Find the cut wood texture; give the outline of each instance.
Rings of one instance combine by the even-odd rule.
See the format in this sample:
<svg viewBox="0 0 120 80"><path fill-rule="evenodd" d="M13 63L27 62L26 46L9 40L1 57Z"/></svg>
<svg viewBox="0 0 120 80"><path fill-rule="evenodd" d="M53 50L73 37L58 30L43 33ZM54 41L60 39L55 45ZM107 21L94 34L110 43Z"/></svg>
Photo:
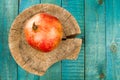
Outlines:
<svg viewBox="0 0 120 80"><path fill-rule="evenodd" d="M20 66L26 70L31 73L33 73L37 75L43 75L50 66L55 63L61 60L66 59L77 59L78 54L79 54L82 42L82 40L74 37L75 36L78 34L80 34L80 30L79 26L73 16L68 12L64 9L58 6L50 4L39 4L34 6L33 6L27 9L20 14L18 16L13 23L10 30L9 37L9 45L11 53L15 60ZM44 12L52 15L58 18L61 22L63 26L64 32L64 34L63 39L58 47L52 51L48 53L44 53L37 50L33 48L29 45L28 44L25 39L23 29L24 29L24 25L25 21L32 17L34 15L38 13L41 13Z"/></svg>

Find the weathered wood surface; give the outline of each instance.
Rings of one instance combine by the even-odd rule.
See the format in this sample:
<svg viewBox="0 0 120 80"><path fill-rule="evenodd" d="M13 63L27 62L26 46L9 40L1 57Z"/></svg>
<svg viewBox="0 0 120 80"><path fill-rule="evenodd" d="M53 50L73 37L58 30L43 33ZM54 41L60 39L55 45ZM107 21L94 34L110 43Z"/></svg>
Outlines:
<svg viewBox="0 0 120 80"><path fill-rule="evenodd" d="M3 80L4 77L6 80L6 75L8 75L7 80L9 80L10 79L14 80L14 79L12 79L13 77L14 76L15 80L16 80L16 79L19 80L58 80L65 79L65 77L63 79L61 74L65 75L66 74L67 74L71 71L70 69L69 72L65 72L64 74L63 70L64 69L66 69L66 67L61 66L67 64L62 62L59 62L55 64L51 67L49 69L45 75L41 77L31 74L25 71L20 67L19 66L17 67L16 62L12 65L11 65L7 66L10 71L10 73L9 75L9 73L1 73L7 70L4 70L4 67L0 67L1 69L0 68L1 75L0 73L0 78ZM69 2L66 0L65 1L63 0L64 1L58 0L18 0L14 1L10 0L8 1L4 0L6 1L1 1L1 5L2 4L1 6L0 4L2 12L0 13L4 13L2 15L4 15L5 12L8 15L3 16L0 17L2 17L1 21L1 25L7 24L5 23L7 22L9 26L9 27L5 27L5 28L3 31L1 27L0 31L1 29L1 33L2 32L7 29L9 32L10 26L13 20L14 18L15 20L15 17L25 9L35 4L44 3L49 3L56 4L60 6L62 6L63 2ZM80 72L82 75L84 72L84 66L80 66L82 67L79 67L79 69L81 69ZM76 75L70 76L69 75L67 76L68 75L65 76L71 78L72 80L72 78L76 78ZM3 33L0 34L2 35L0 35L3 41L2 43L5 43L3 35ZM80 59L78 60L83 60L79 62L82 62L84 61L84 56L82 55ZM4 20L4 24L3 22L2 24L4 16L7 19ZM11 69L11 66L12 66L12 69L14 64L15 65L16 65L16 66L15 66L14 66L14 70ZM10 15L13 15L13 18L12 20L11 17L7 18L9 17L7 16L12 16ZM10 20L9 22L5 20L8 19L10 18L11 20L11 22ZM80 77L77 79L83 79L84 76ZM1 49L6 45L3 45L1 44ZM72 62L75 64L79 66L78 63L76 63ZM74 67L74 69L78 69L78 68L78 67ZM11 62L10 60L8 61L6 62L8 62L12 63ZM74 5L70 6L74 8ZM8 8L13 8L13 10L12 10ZM7 35L7 39L8 37L8 33L6 33ZM12 57L9 58L13 60L13 58ZM12 74L11 73L14 72L15 72L15 74ZM11 6L16 6L14 7L9 7ZM4 53L4 50L1 51ZM81 8L84 6L80 6ZM74 11L74 13L72 15L76 13ZM3 62L3 60L0 61L1 62ZM85 20L80 19L83 21ZM11 56L10 53L8 54ZM11 14L9 13L10 11L11 13ZM77 18L77 17L78 16L74 17ZM63 4L66 5L68 4ZM4 10L6 9L7 11ZM5 55L4 58L6 55L5 53ZM67 67L68 68L71 66ZM79 15L78 13L77 15ZM10 76L12 75L13 75L13 76ZM8 13L7 12L8 10ZM79 39L79 36L78 37ZM8 45L7 46L8 48ZM83 50L83 47L82 48ZM6 58L5 59L6 61ZM15 75L16 73L16 76ZM55 76L57 77L54 77Z"/></svg>
<svg viewBox="0 0 120 80"><path fill-rule="evenodd" d="M40 0L1 0L0 5L0 10L1 8L0 15L0 44L0 80L120 80L120 75L119 77L120 72L119 67L120 69L119 46L120 38L119 40L120 35L119 31L120 21L119 11L120 5L119 6L120 2L119 0ZM77 60L76 61L66 60L57 63L48 69L47 73L44 76L40 77L29 73L25 71L18 66L17 68L17 66L10 54L8 46L7 37L8 39L8 32L10 28L12 22L18 14L18 10L20 14L24 9L25 9L35 4L39 4L40 3L50 3L59 5L66 9L75 17L79 24L81 28L81 32L82 34L76 37L83 38L83 43L82 47L81 52ZM95 26L97 25L98 27Z"/></svg>
<svg viewBox="0 0 120 80"><path fill-rule="evenodd" d="M84 74L84 69L85 71L84 64L84 46L85 48L84 44L84 28L85 30L84 26L85 28L84 23L84 12L85 8L84 7L85 3L84 5L84 0L62 0L62 7L69 11L76 19L78 23L80 26L81 30L81 34L76 37L81 38L83 39L82 47L79 55L77 60L63 60L62 63L62 80L84 80L85 75Z"/></svg>
<svg viewBox="0 0 120 80"><path fill-rule="evenodd" d="M119 12L120 4L120 0L111 0L109 1L105 1L106 9L106 80L120 80L120 10Z"/></svg>
<svg viewBox="0 0 120 80"><path fill-rule="evenodd" d="M18 64L23 68L29 72L42 76L50 66L57 62L61 60L66 59L66 57L68 57L71 59L76 59L80 50L82 42L82 40L80 39L75 39L74 37L70 39L67 38L67 37L79 34L80 32L79 26L78 25L74 18L73 19L72 15L62 8L59 7L55 5L49 4L41 4L33 6L32 7L27 9L17 16L17 17L13 23L10 30L9 37L9 45L12 56L13 56ZM25 23L27 20L28 19L32 16L38 13L41 13L44 12L52 15L57 17L61 22L63 24L63 28L66 38L66 40L61 41L61 43L56 49L52 51L48 54L46 54L37 50L32 48L32 47L28 45L25 39L24 33L23 31ZM58 14L60 13L64 13L64 15L62 14ZM70 29L68 28L72 28L72 30ZM68 23L69 25L69 26L67 25ZM69 17L66 17L67 16ZM68 27L65 27L66 26Z"/></svg>
<svg viewBox="0 0 120 80"><path fill-rule="evenodd" d="M38 80L39 78L40 77L32 74L31 74L23 69L19 66L18 67L18 80ZM27 8L36 4L39 4L40 2L40 0L33 0L35 1L31 0L18 0L19 2L19 6L18 10L19 14L24 10Z"/></svg>
<svg viewBox="0 0 120 80"><path fill-rule="evenodd" d="M18 2L17 0L8 0L10 1L6 0L2 0L0 3L0 11L1 9L0 14L0 80L17 80L17 65L14 60L10 54L9 48L8 45L8 33L11 25L14 19L17 15L18 11L18 5L15 5L19 3Z"/></svg>
<svg viewBox="0 0 120 80"><path fill-rule="evenodd" d="M105 78L106 62L105 57L106 59L106 54L104 53L106 53L105 49L106 43L105 39L106 35L105 30L106 28L105 23L105 3L99 2L104 0L86 0L85 3L85 47L86 45L85 50L86 57L85 60L85 67L86 65L85 70L86 80L104 80ZM109 27L108 25L107 27Z"/></svg>

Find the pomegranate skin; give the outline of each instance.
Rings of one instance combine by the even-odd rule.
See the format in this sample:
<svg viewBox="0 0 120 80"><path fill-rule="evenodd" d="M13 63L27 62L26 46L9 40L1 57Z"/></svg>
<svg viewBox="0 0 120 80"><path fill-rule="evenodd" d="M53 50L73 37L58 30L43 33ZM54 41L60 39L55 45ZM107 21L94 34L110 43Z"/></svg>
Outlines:
<svg viewBox="0 0 120 80"><path fill-rule="evenodd" d="M28 44L34 48L43 52L49 52L55 49L59 44L62 39L63 33L62 25L59 20L55 17L46 13L39 13L33 16L33 17L26 21L24 28L24 30L25 38Z"/></svg>

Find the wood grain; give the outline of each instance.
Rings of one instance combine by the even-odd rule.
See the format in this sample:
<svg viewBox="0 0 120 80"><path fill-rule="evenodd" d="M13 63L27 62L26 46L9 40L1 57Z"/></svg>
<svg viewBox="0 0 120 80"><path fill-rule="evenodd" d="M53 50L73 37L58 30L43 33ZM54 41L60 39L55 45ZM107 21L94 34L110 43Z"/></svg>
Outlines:
<svg viewBox="0 0 120 80"><path fill-rule="evenodd" d="M106 60L107 58L106 63L107 61L106 68L106 80L120 80L120 75L119 77L120 71L120 12L119 10L120 6L119 2L120 4L120 0L108 0L110 1L105 1L106 9Z"/></svg>
<svg viewBox="0 0 120 80"><path fill-rule="evenodd" d="M21 67L17 66L14 60L10 54L10 52L8 48L8 33L12 22L18 14L18 12L20 13L25 9L35 4L39 4L40 0L1 0L0 3L0 54L0 80L78 80L120 80L120 75L119 77L120 71L120 59L119 54L120 48L119 50L120 38L119 40L120 35L119 31L120 21L119 11L120 5L119 6L120 1L118 0L41 0L41 2L44 3L49 3L56 4L63 7L67 10L71 12L71 14L75 17L81 28L81 35L76 36L79 38L83 38L83 42L81 51L79 56L77 60L76 61L66 60L63 61L53 65L54 66L50 67L46 74L42 77L36 76L28 72L23 70ZM98 24L98 28L94 27ZM97 16L96 15L95 11L96 13L97 11ZM99 18L97 18L98 15Z"/></svg>
<svg viewBox="0 0 120 80"><path fill-rule="evenodd" d="M78 58L75 60L63 60L62 63L62 80L84 80L84 42L82 44L82 48L79 55L78 54ZM84 1L85 0L62 0L62 7L69 11L74 17L77 21L79 23L80 27L82 33L79 35L76 36L79 38L83 38L84 41Z"/></svg>
<svg viewBox="0 0 120 80"><path fill-rule="evenodd" d="M85 3L85 27L86 25L85 30L85 44L86 60L85 60L86 62L85 67L86 65L85 69L86 73L85 71L86 80L104 80L105 78L106 70L105 72L106 68L105 68L106 66L106 61L105 52L106 54L105 47L106 46L105 39L106 39L105 36L105 26L106 28L105 23L105 5L103 1L103 4L99 4L99 0L86 0ZM100 77L103 76L105 77ZM109 27L108 25L107 27Z"/></svg>
<svg viewBox="0 0 120 80"><path fill-rule="evenodd" d="M9 48L8 45L8 33L12 22L17 15L18 11L18 6L15 4L18 4L18 1L16 0L8 0L10 1L6 0L2 0L0 3L0 11L1 9L0 14L0 80L17 80L17 65L14 60L10 54Z"/></svg>
<svg viewBox="0 0 120 80"><path fill-rule="evenodd" d="M56 62L60 61L60 60L64 59L72 54L76 53L78 54L80 50L82 40L80 39L68 39L61 41L61 44L54 50L49 53L49 54L38 51L37 50L32 48L32 47L28 45L25 39L23 29L24 29L24 25L25 21L31 17L32 16L39 12L44 12L48 13L57 17L57 14L59 13L53 13L55 9L56 12L57 8L59 10L63 10L64 12L65 13L69 15L69 13L61 8L57 6L50 4L39 4L41 5L36 5L28 9L27 9L18 16L17 17L13 23L11 29L10 28L9 40L9 44L11 52L17 63L23 68L29 72L42 76L50 66ZM67 24L74 24L75 29L76 28L78 28L77 21L75 26L75 19L69 18L69 20L73 21L73 23L71 22ZM74 31L73 31L75 35L77 34L77 30L76 30ZM67 21L64 23L62 24L66 24L67 22ZM63 26L63 30L65 28L67 28ZM61 21L61 18L58 19ZM73 35L73 33L70 34ZM59 16L61 16L60 14Z"/></svg>
<svg viewBox="0 0 120 80"><path fill-rule="evenodd" d="M18 79L16 80L38 80L39 78L39 76L34 75L26 71L19 66L18 67L18 73L17 71L18 75ZM25 9L36 4L39 4L40 2L40 0L19 0L19 9L18 10L20 14L24 9Z"/></svg>

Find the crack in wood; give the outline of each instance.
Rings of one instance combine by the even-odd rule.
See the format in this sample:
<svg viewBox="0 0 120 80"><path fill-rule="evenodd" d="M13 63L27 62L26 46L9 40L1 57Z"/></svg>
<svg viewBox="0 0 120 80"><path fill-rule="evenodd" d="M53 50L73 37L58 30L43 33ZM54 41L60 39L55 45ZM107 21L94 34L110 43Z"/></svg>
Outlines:
<svg viewBox="0 0 120 80"><path fill-rule="evenodd" d="M24 68L26 64L30 61L31 61L31 58L28 58L25 62L24 60L24 64L22 65Z"/></svg>
<svg viewBox="0 0 120 80"><path fill-rule="evenodd" d="M67 20L73 15L70 14L66 19L64 22L67 22ZM64 23L64 24L65 24L66 23Z"/></svg>
<svg viewBox="0 0 120 80"><path fill-rule="evenodd" d="M71 18L73 18L71 14L68 13L68 12L60 17L57 17L64 21L64 25L63 26L67 25L68 27L65 28L68 28L69 27L69 29L65 29L67 30L66 32L63 28L63 31L65 34L66 38L62 39L60 46L59 46L55 51L48 53L52 55L43 55L42 57L42 53L36 50L29 45L28 44L25 40L25 37L23 32L25 21L31 17L35 14L37 14L37 13L42 11L43 9L43 8L39 10L37 9L41 8L36 6L36 10L35 12L34 8L30 8L30 10L27 9L28 12L24 12L24 14L20 14L16 19L12 27L15 27L12 29L11 27L11 32L13 29L13 34L12 32L13 37L10 38L14 38L17 40L18 37L19 39L19 44L17 41L18 46L15 48L19 48L19 57L15 54L13 53L14 56L16 56L18 60L19 58L20 56L19 64L25 69L30 72L37 73L35 74L43 75L50 66L55 63L63 59L66 59L66 57L70 56L70 55L75 53L77 51L81 44L78 41L80 40L76 40L75 37L78 33L78 32L74 32L79 30L75 30L78 28L74 28L78 25L75 26L75 24L76 22L71 25L73 26L71 26L68 24L72 22L72 19L74 22L74 19ZM54 15L56 16L60 16L59 15L55 15L57 14L56 13L52 13L50 14L56 14ZM49 13L52 10L50 9L49 11L45 11ZM55 8L54 9L53 11L57 9L59 7ZM72 31L70 28L75 29ZM16 32L19 31L19 32L17 35ZM68 32L70 29L70 33ZM33 12L29 11L32 10ZM44 5L41 6L44 7ZM63 11L63 12L67 12L65 11ZM67 32L68 34L68 35L66 34ZM60 18L62 17L63 19ZM37 60L38 62L35 61ZM46 9L45 7L44 9ZM61 10L62 12L62 8ZM66 27L62 27L64 28ZM27 14L29 15L26 15ZM15 37L14 36L15 34ZM48 58L50 59L47 59Z"/></svg>
<svg viewBox="0 0 120 80"><path fill-rule="evenodd" d="M11 30L20 31L17 29L11 28Z"/></svg>

